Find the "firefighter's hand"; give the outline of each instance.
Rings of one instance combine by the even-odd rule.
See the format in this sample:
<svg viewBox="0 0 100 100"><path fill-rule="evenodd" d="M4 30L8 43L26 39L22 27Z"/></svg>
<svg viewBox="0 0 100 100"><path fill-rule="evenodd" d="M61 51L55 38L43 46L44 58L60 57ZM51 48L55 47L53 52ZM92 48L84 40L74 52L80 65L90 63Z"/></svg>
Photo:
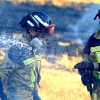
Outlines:
<svg viewBox="0 0 100 100"><path fill-rule="evenodd" d="M79 63L74 66L75 69L82 69L93 70L94 68L94 67L93 63L84 61L83 61Z"/></svg>

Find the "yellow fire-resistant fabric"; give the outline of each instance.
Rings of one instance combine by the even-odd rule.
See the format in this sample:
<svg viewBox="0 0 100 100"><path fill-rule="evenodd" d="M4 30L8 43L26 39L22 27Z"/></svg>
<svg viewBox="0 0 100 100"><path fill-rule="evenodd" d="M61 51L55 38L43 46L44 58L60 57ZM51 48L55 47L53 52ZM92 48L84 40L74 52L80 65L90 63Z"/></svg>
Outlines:
<svg viewBox="0 0 100 100"><path fill-rule="evenodd" d="M34 56L36 57L29 58L23 61L26 66L32 64L33 65L33 69L35 70L31 71L30 75L31 81L30 87L34 87L34 82L36 82L37 73L36 72L36 67L37 67L39 72L41 65L41 58L37 55Z"/></svg>
<svg viewBox="0 0 100 100"><path fill-rule="evenodd" d="M29 58L23 61L23 62L26 66L30 64L35 62L36 61L40 61L41 60L39 56L37 54L35 57Z"/></svg>
<svg viewBox="0 0 100 100"><path fill-rule="evenodd" d="M90 50L92 52L96 52L100 51L100 46L95 46L97 47L91 47Z"/></svg>
<svg viewBox="0 0 100 100"><path fill-rule="evenodd" d="M97 47L91 47L90 49L92 55L93 51L95 55L95 58L99 64L100 62L100 46L95 46Z"/></svg>

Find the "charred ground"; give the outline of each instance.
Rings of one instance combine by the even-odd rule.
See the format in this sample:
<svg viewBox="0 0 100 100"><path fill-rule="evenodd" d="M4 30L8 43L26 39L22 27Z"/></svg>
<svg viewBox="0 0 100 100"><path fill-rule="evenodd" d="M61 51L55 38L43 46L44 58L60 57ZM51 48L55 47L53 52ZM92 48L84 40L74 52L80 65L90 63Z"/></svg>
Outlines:
<svg viewBox="0 0 100 100"><path fill-rule="evenodd" d="M20 27L19 23L23 16L24 16L29 13L33 11L42 11L48 14L50 17L52 21L52 23L55 23L56 25L55 30L55 34L52 38L52 42L48 45L45 47L47 48L45 52L48 54L55 54L57 55L63 53L67 53L71 56L72 55L76 55L76 51L75 49L79 48L80 54L82 51L80 46L83 46L86 41L88 37L88 35L82 33L86 33L86 27L88 27L87 24L81 25L78 26L78 34L75 33L74 29L77 24L75 23L80 23L84 13L89 13L89 6L92 4L86 5L82 4L76 5L78 4L72 4L71 6L67 7L58 7L51 4L49 4L41 5L29 2L23 3L22 3L15 5L13 3L9 2L5 1L7 2L0 2L0 34L6 33L8 34L17 33L21 33L25 31ZM70 45L66 47L67 46L60 46L59 47L58 42L62 42L66 43L66 42L70 43ZM78 44L77 41L78 38L76 37L80 37L80 39L82 39L83 44ZM73 27L68 27L71 26ZM43 54L42 50L41 51ZM83 34L80 34L81 33Z"/></svg>

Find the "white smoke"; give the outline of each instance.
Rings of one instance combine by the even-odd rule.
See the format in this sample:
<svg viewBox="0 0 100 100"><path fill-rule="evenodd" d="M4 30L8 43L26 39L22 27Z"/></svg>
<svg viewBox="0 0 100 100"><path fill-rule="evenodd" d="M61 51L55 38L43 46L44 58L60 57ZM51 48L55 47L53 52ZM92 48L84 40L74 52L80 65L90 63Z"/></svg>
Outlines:
<svg viewBox="0 0 100 100"><path fill-rule="evenodd" d="M5 13L3 12L5 8L6 8L5 3L1 3L1 2L5 0L0 0L0 16L2 13Z"/></svg>
<svg viewBox="0 0 100 100"><path fill-rule="evenodd" d="M87 11L82 13L81 17L77 22L76 24L70 24L66 27L72 30L73 34L76 38L78 40L79 44L83 44L82 40L83 41L81 38L83 35L86 36L87 36L87 38L92 34L98 31L99 29L99 22L98 17L94 22L94 18L97 13L98 13L98 10L100 7L99 3L98 5L96 4L97 5L93 4L91 4L86 8L90 9Z"/></svg>

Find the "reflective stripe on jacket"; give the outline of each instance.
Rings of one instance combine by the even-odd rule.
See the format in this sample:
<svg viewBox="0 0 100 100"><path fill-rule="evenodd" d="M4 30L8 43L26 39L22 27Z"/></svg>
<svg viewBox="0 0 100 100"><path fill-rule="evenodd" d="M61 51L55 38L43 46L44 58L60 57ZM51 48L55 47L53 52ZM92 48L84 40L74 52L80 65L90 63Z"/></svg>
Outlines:
<svg viewBox="0 0 100 100"><path fill-rule="evenodd" d="M31 82L30 87L34 87L34 84L37 80L39 76L37 75L40 73L38 73L40 70L41 64L41 60L39 56L37 55L33 56L35 57L29 58L23 61L26 66L30 65L31 63L34 67L33 71L30 72L31 78Z"/></svg>
<svg viewBox="0 0 100 100"><path fill-rule="evenodd" d="M89 39L86 45L85 46L84 50L83 51L85 55L88 55L83 57L87 57L83 59L89 59L86 61L89 61L93 63L94 65L94 69L93 73L94 79L95 81L96 79L97 83L100 83L100 72L98 70L99 68L98 63L100 63L100 31L98 31L98 32L93 34Z"/></svg>
<svg viewBox="0 0 100 100"><path fill-rule="evenodd" d="M9 91L17 91L21 90L21 91L23 90L28 91L32 90L33 92L33 88L36 87L37 79L39 75L40 77L40 74L38 70L36 69L39 69L40 71L41 63L40 59L38 55L34 55L32 48L30 47L31 46L22 42L21 42L17 44L12 46L8 51L8 56L9 58L15 66L12 71L11 74L10 79L9 77L8 87Z"/></svg>

